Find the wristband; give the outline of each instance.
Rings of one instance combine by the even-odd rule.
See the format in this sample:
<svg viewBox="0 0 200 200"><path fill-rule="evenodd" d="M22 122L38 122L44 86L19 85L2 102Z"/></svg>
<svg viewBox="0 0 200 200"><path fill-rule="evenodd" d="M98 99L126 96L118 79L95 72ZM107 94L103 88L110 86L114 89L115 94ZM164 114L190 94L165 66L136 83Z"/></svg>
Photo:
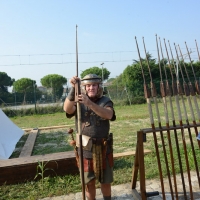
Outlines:
<svg viewBox="0 0 200 200"><path fill-rule="evenodd" d="M75 99L75 89L76 88L72 87L71 88L70 92L69 92L67 97L70 101L74 101Z"/></svg>

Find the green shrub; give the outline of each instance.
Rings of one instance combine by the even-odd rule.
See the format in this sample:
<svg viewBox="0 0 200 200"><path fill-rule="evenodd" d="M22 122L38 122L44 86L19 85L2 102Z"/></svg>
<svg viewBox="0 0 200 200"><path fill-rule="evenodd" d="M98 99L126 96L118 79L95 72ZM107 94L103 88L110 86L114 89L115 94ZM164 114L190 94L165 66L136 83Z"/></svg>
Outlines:
<svg viewBox="0 0 200 200"><path fill-rule="evenodd" d="M140 96L136 97L135 96L132 100L132 104L142 104L146 103L146 99L144 97Z"/></svg>
<svg viewBox="0 0 200 200"><path fill-rule="evenodd" d="M13 110L14 109L4 108L3 110L5 114L9 117L22 116L28 116L38 114L42 115L45 114L51 114L59 112L63 112L63 107L59 104L54 104L56 105L42 106L37 105L37 106L35 111L35 107L31 108L25 108Z"/></svg>

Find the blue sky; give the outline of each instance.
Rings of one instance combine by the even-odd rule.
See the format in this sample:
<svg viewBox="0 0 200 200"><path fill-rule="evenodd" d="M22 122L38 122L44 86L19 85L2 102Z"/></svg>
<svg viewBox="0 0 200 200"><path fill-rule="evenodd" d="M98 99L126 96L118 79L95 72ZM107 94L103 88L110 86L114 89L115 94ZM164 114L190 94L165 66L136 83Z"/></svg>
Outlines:
<svg viewBox="0 0 200 200"><path fill-rule="evenodd" d="M191 55L192 59L197 60L198 56L196 49L195 38L200 46L200 16L199 11L200 5L200 1L196 0L133 0L59 0L0 0L0 71L5 72L12 78L16 80L26 77L37 81L40 86L40 79L46 75L51 74L58 74L63 76L69 78L76 74L75 40L76 28L76 23L78 27L79 72L94 66L101 67L101 63L104 62L103 66L111 72L110 78L114 78L122 73L127 66L132 64L133 59L138 59L137 51L135 41L135 35L139 45L141 56L145 58L142 40L144 36L147 51L157 59L156 40L156 33L163 43L163 38L170 41L173 50L174 48L174 43L179 44L184 55L186 53L185 40L188 46L193 52ZM165 55L164 45L163 50Z"/></svg>

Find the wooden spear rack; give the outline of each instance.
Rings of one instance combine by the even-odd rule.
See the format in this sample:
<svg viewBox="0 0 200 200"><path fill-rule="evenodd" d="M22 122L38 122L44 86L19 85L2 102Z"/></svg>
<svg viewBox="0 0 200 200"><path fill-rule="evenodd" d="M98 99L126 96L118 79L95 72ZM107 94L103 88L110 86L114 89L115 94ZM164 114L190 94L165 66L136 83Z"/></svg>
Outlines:
<svg viewBox="0 0 200 200"><path fill-rule="evenodd" d="M176 130L179 131L183 130L187 132L188 127L189 128L200 127L200 124L192 125L186 125L186 124L182 126L178 126L174 127L174 126L158 128L153 129L151 128L143 129L137 132L137 141L135 158L133 168L131 185L132 189L136 189L136 184L138 179L139 180L140 188L140 193L142 200L146 200L148 197L157 195L160 193L157 191L147 193L146 188L145 180L146 180L145 174L145 170L144 149L144 144L142 144L146 141L146 137L151 135L153 134L157 135L157 134L162 131L165 135L166 134L168 130L172 131ZM182 181L182 189L179 190L181 191L175 191L174 193L174 188L177 188L177 184L178 183L174 182L174 187L170 189L170 192L173 197L172 199L177 199L181 197L179 196L184 196L186 200L190 195L190 199L194 199L195 195L195 194L192 187L199 187L200 189L200 180L198 167L197 165L196 173L199 186L192 186L191 184L190 171L187 171L188 178L187 176L186 178L189 182L189 187L186 188L186 181ZM163 199L166 199L165 194L165 186L163 183L163 179L162 172L161 170L160 178L162 193ZM159 154L157 154L157 158L159 161L160 157L159 159ZM188 160L182 161L182 165L183 163L184 162L188 162ZM169 178L169 182L171 182L171 177L167 177ZM180 143L180 148L182 147L181 145L181 141L179 141ZM167 141L165 141L165 145L167 145ZM194 158L196 158L196 154L192 156L194 156ZM200 161L198 161L198 165L200 165ZM188 144L189 146L192 144ZM139 174L139 179L138 177Z"/></svg>

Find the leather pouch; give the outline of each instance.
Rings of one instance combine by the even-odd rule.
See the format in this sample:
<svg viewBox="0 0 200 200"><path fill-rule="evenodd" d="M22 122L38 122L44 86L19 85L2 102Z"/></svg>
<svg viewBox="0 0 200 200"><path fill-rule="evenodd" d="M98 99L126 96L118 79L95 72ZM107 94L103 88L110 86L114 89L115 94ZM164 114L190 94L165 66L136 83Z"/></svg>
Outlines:
<svg viewBox="0 0 200 200"><path fill-rule="evenodd" d="M91 137L84 135L82 135L82 146L84 150L86 150L91 151L92 147L92 142ZM80 147L79 136L79 134L76 134L76 146L79 147Z"/></svg>

